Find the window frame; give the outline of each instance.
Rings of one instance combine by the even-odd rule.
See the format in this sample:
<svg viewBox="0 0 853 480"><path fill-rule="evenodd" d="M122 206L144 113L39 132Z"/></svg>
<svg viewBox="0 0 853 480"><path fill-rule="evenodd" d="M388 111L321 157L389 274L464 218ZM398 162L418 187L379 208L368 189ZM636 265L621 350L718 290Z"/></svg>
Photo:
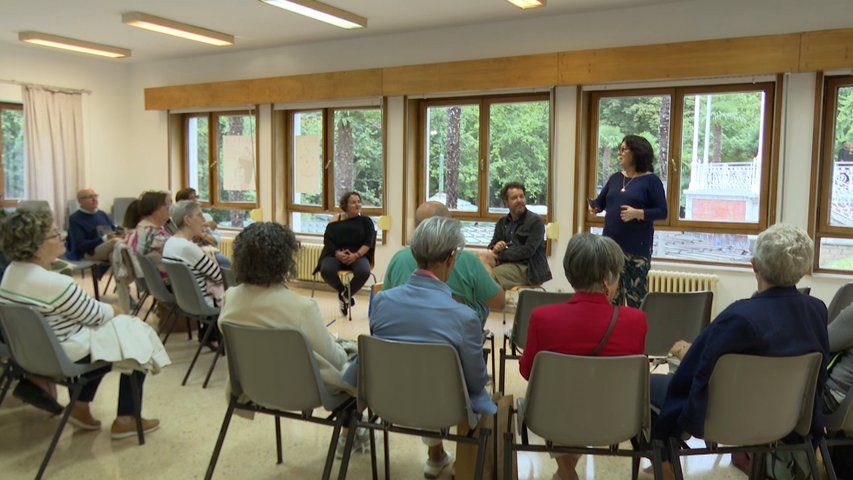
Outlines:
<svg viewBox="0 0 853 480"><path fill-rule="evenodd" d="M338 210L338 199L335 194L334 175L334 113L338 111L378 109L381 115L382 166L383 176L382 207L362 207L363 214L370 217L378 217L386 214L387 202L388 157L387 152L387 114L386 101L379 105L366 104L347 106L285 109L283 127L285 132L284 169L285 224L291 225L293 213L329 214ZM323 129L322 138L322 152L324 165L321 169L323 191L320 205L310 205L295 203L293 199L294 160L293 156L294 138L293 133L294 117L298 113L321 112ZM323 233L314 233L296 232L299 236L322 237ZM387 236L383 231L381 242L385 243Z"/></svg>
<svg viewBox="0 0 853 480"><path fill-rule="evenodd" d="M186 113L182 115L182 161L181 165L182 185L190 186L189 177L189 123L191 118L207 118L208 122L208 185L209 199L198 202L202 208L226 209L235 210L251 210L259 208L261 192L259 169L259 137L258 133L259 123L259 109L237 110ZM255 150L255 178L256 198L255 202L225 202L219 200L219 175L216 161L219 146L218 123L220 117L233 115L253 116L255 120L255 132L254 136Z"/></svg>
<svg viewBox="0 0 853 480"><path fill-rule="evenodd" d="M819 132L819 137L815 139L815 147L818 153L816 171L817 179L813 184L816 188L817 205L814 210L814 220L812 224L815 247L813 268L815 272L829 273L845 275L853 275L853 271L847 270L820 267L821 242L824 238L853 237L853 227L834 226L830 225L831 207L831 196L833 179L834 155L835 114L837 107L838 89L845 87L853 87L853 75L837 75L818 78L817 85L818 89L822 88L822 99L817 99L817 107L823 111L816 114ZM820 89L817 94L821 94Z"/></svg>
<svg viewBox="0 0 853 480"><path fill-rule="evenodd" d="M2 165L3 139L2 130L2 123L0 123L0 207L13 207L18 204L19 200L23 200L23 198L6 198L5 185L5 171ZM20 111L23 117L23 104L6 102L0 102L0 111L5 110L11 110ZM26 175L26 164L25 167L24 165Z"/></svg>
<svg viewBox="0 0 853 480"><path fill-rule="evenodd" d="M418 206L427 199L427 174L428 156L426 151L428 142L426 114L430 107L477 105L480 110L478 160L478 208L477 212L451 211L453 217L461 221L472 221L495 222L508 214L489 212L490 120L491 106L512 103L537 102L545 101L549 104L548 121L548 152L546 160L548 173L547 188L547 214L542 216L545 223L549 223L554 216L553 207L553 170L554 140L554 104L551 92L536 93L471 96L427 99L419 101L416 163L418 172L416 187L416 202ZM550 248L550 241L546 241Z"/></svg>
<svg viewBox="0 0 853 480"><path fill-rule="evenodd" d="M756 235L775 222L775 216L780 114L779 96L783 88L783 79L778 75L776 80L753 83L711 84L680 86L669 86L615 90L604 89L584 92L586 134L583 160L588 177L583 183L587 197L596 195L597 159L600 99L605 98L670 95L671 101L666 187L668 215L667 219L655 223L655 231L691 232L702 233ZM758 218L756 222L731 222L687 220L679 218L681 193L681 162L684 98L693 95L745 92L765 92L765 102L763 116L764 126ZM604 228L604 218L589 214L583 201L583 230L588 232L592 228ZM653 258L659 261L710 265L743 266L739 263L679 259L667 257ZM654 173L660 176L660 171Z"/></svg>

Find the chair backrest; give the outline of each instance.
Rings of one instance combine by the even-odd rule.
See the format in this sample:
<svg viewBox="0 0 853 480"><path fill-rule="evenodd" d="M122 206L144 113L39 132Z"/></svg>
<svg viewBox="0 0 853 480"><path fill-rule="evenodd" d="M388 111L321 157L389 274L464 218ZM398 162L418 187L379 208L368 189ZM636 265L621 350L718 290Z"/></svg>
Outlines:
<svg viewBox="0 0 853 480"><path fill-rule="evenodd" d="M182 263L164 261L163 263L169 276L177 305L183 312L189 315L207 317L219 314L219 309L208 305L205 301L204 296L195 278L188 267Z"/></svg>
<svg viewBox="0 0 853 480"><path fill-rule="evenodd" d="M137 199L133 197L118 197L113 200L113 204L111 208L111 217L116 225L120 225L123 223L125 214L128 206L132 202Z"/></svg>
<svg viewBox="0 0 853 480"><path fill-rule="evenodd" d="M801 287L797 289L800 293L807 295L810 295L811 289L811 287Z"/></svg>
<svg viewBox="0 0 853 480"><path fill-rule="evenodd" d="M51 378L73 377L79 374L84 368L71 362L60 345L55 335L45 319L39 312L28 306L4 304L0 306L0 325L7 343L11 357L24 371L34 374Z"/></svg>
<svg viewBox="0 0 853 480"><path fill-rule="evenodd" d="M478 422L472 410L457 351L450 345L390 341L362 334L358 338L358 410L369 408L382 419L394 424L417 428L433 430L445 429L465 421L473 428Z"/></svg>
<svg viewBox="0 0 853 480"><path fill-rule="evenodd" d="M66 201L65 210L66 218L70 217L73 214L80 208L79 202L75 197Z"/></svg>
<svg viewBox="0 0 853 480"><path fill-rule="evenodd" d="M17 202L16 209L23 210L29 210L31 211L45 209L50 210L50 205L48 201L42 200L25 200Z"/></svg>
<svg viewBox="0 0 853 480"><path fill-rule="evenodd" d="M729 445L756 445L778 441L792 432L803 435L807 434L811 426L816 384L823 354L815 352L803 355L788 357L767 357L738 354L726 354L719 358L711 375L708 388L708 406L704 425L705 441Z"/></svg>
<svg viewBox="0 0 853 480"><path fill-rule="evenodd" d="M120 248L121 256L124 266L128 271L133 272L133 276L137 287L137 291L140 295L149 292L145 278L137 276L137 269L132 257L131 251L127 248ZM140 269L141 271L141 264Z"/></svg>
<svg viewBox="0 0 853 480"><path fill-rule="evenodd" d="M651 292L646 295L640 307L646 315L648 326L645 351L647 355L665 356L674 343L679 340L693 341L698 335L710 322L713 293L709 291L699 292L674 293L666 292Z"/></svg>
<svg viewBox="0 0 853 480"><path fill-rule="evenodd" d="M844 285L837 291L830 303L828 310L828 322L832 322L841 312L845 308L853 302L853 282Z"/></svg>
<svg viewBox="0 0 853 480"><path fill-rule="evenodd" d="M308 411L321 406L330 407L328 394L319 372L314 354L302 332L292 329L274 329L243 326L224 321L221 326L226 345L232 395L244 394L255 404L273 409L288 411Z"/></svg>
<svg viewBox="0 0 853 480"><path fill-rule="evenodd" d="M828 432L844 432L848 437L853 436L853 387L849 388L844 400L841 403L836 411L831 414L825 416L825 426Z"/></svg>
<svg viewBox="0 0 853 480"><path fill-rule="evenodd" d="M228 267L220 266L220 269L222 273L224 288L227 289L238 285L236 278L236 273L232 268Z"/></svg>
<svg viewBox="0 0 853 480"><path fill-rule="evenodd" d="M175 295L168 289L159 270L151 259L145 256L132 253L137 259L148 289L153 296L158 302L172 305L176 303Z"/></svg>
<svg viewBox="0 0 853 480"><path fill-rule="evenodd" d="M614 445L635 437L643 433L646 439L650 439L649 376L648 358L642 355L616 357L592 357L567 355L543 351L536 355L527 387L525 407L521 418L530 430L548 440L563 446L591 446Z"/></svg>
<svg viewBox="0 0 853 480"><path fill-rule="evenodd" d="M532 312L535 308L545 305L567 302L572 296L572 293L560 292L549 292L538 290L520 290L515 313L511 339L514 345L518 348L524 348L526 344L529 319Z"/></svg>

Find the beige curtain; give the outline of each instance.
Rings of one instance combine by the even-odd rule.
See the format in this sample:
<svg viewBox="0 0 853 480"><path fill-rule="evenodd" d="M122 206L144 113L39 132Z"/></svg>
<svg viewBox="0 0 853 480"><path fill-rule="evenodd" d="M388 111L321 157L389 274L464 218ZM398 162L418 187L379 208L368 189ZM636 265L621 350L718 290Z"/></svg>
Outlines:
<svg viewBox="0 0 853 480"><path fill-rule="evenodd" d="M26 149L26 199L43 200L49 202L60 229L66 228L65 206L68 199L72 198L84 183L84 163L82 101L82 93L77 93L51 90L33 86L25 86L23 89Z"/></svg>

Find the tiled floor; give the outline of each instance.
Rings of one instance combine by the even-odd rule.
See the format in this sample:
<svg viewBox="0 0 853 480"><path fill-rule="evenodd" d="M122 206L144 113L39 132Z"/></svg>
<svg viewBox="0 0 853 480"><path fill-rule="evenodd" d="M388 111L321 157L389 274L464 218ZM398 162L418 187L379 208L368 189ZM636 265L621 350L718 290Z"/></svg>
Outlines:
<svg viewBox="0 0 853 480"><path fill-rule="evenodd" d="M225 387L227 366L220 361L207 389L200 388L213 353L203 354L187 385L182 387L180 383L197 344L182 334L174 334L166 346L174 363L157 376L149 376L145 382L144 415L161 419L161 428L147 436L145 446L139 446L134 439L111 441L108 429L115 415L118 374L107 375L92 406L94 416L105 423L100 432L80 431L69 425L65 429L47 471L47 478L92 479L180 479L203 478L226 408ZM283 420L284 464L276 465L274 426L272 417L260 416L252 421L234 416L216 470L216 478L280 478L311 479L320 477L331 432L329 427ZM0 479L33 478L59 420L20 402L9 394L0 409ZM391 470L393 479L420 479L427 449L418 438L391 435ZM322 290L317 296L324 318L337 320L328 328L342 337L353 338L367 332L366 295L359 295L352 323L340 317L331 293ZM729 465L729 456L692 457L685 465L685 474L694 479L733 479L746 477ZM594 458L584 457L577 467L581 479L630 479L630 461L626 459ZM519 479L550 479L557 466L545 454L522 454L519 458ZM369 455L356 455L351 462L348 479L370 479ZM514 363L510 362L507 392L522 396L526 384L518 374ZM487 327L499 335L503 330L500 314L492 314ZM60 401L67 402L65 391L61 388ZM451 478L449 469L440 478ZM309 290L296 289L308 296Z"/></svg>

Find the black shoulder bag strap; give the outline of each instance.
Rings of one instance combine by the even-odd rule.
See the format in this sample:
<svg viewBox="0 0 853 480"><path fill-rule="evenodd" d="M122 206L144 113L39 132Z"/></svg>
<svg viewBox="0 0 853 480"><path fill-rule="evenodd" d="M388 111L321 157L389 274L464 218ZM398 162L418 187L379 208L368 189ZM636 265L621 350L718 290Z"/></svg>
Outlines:
<svg viewBox="0 0 853 480"><path fill-rule="evenodd" d="M598 354L604 347L615 326L619 311L618 307L614 305L613 311L608 328L596 348L592 352L589 356L597 356Z"/></svg>

